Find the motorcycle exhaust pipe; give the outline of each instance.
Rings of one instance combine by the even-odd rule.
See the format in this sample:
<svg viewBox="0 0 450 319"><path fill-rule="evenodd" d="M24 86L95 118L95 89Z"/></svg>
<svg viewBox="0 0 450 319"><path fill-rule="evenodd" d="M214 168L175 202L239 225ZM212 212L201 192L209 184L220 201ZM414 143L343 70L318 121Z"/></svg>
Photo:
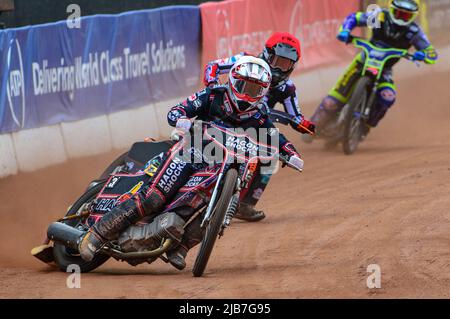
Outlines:
<svg viewBox="0 0 450 319"><path fill-rule="evenodd" d="M49 239L55 242L59 242L65 246L73 249L78 250L78 244L79 240L84 234L84 232L63 223L58 222L54 222L47 228L47 235Z"/></svg>

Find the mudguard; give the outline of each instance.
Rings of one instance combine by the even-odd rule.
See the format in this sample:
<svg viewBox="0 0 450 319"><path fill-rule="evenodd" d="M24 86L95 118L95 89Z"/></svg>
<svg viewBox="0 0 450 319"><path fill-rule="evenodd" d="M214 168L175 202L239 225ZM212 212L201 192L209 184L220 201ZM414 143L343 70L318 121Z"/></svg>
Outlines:
<svg viewBox="0 0 450 319"><path fill-rule="evenodd" d="M126 161L130 161L134 162L138 166L143 166L149 160L162 152L165 153L176 143L172 141L168 140L167 141L155 142L137 142L133 144L125 158Z"/></svg>

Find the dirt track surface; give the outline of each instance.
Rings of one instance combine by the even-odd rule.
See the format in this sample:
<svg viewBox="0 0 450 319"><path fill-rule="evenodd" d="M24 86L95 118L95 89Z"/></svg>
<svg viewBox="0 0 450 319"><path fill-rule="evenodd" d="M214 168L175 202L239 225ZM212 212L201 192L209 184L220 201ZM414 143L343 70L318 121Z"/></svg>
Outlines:
<svg viewBox="0 0 450 319"><path fill-rule="evenodd" d="M228 297L243 298L340 298L450 297L450 165L450 73L441 74L396 82L399 90L398 102L377 129L373 131L355 155L346 157L340 149L324 151L321 142L305 146L293 132L284 130L305 156L305 171L300 175L286 168L274 176L260 203L268 218L258 223L235 222L216 246L205 276L193 279L191 270L197 249L190 252L187 269L181 272L162 262L134 267L111 260L91 274L82 274L81 289L67 289L66 284L67 275L34 259L28 251L43 240L48 223L63 215L65 210L81 193L92 177L97 175L119 153L69 162L53 168L0 180L0 297L79 298L91 297L98 298L205 298ZM367 289L367 267L370 263L381 266L381 289ZM311 116L314 105L308 105L305 113Z"/></svg>

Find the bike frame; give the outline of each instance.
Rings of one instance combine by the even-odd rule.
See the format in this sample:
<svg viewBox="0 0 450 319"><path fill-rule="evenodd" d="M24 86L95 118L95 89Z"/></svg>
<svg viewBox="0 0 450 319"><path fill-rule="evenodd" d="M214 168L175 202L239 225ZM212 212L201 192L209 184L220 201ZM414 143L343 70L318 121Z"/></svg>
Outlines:
<svg viewBox="0 0 450 319"><path fill-rule="evenodd" d="M247 156L231 150L220 141L209 134L207 129L209 125L204 125L203 130L204 136L209 140L219 146L223 150L224 154L222 161L222 165L219 170L219 175L213 190L211 198L206 210L205 215L200 226L203 227L211 218L214 207L215 207L220 190L221 183L228 169L232 167L236 160L244 161L238 164L238 171L240 176L237 183L236 188L239 188L241 182L247 180L245 178L249 171L253 171L250 167L252 163L258 162L262 160L271 160L279 156L279 149L276 147L270 146L256 141L246 134L238 134L226 128L210 123L209 126L224 133L226 137L231 136L240 139L246 139L258 147L258 151L261 147L266 148L271 151L269 156L263 156L259 155L255 156ZM233 160L230 162L230 157Z"/></svg>
<svg viewBox="0 0 450 319"><path fill-rule="evenodd" d="M369 76L374 79L373 85L373 89L368 97L362 114L358 115L367 118L369 115L371 106L374 102L376 97L375 93L380 80L383 74L384 69L387 62L392 59L406 58L412 61L412 57L406 49L388 48L384 48L378 47L367 40L357 37L352 37L351 42L355 47L361 49L365 54L365 58L363 67L361 71L361 76Z"/></svg>

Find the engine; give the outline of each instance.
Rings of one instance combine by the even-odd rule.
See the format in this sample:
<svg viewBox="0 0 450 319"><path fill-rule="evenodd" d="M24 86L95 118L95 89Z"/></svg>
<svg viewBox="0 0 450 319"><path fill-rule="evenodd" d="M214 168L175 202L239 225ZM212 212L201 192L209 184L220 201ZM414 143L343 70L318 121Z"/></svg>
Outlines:
<svg viewBox="0 0 450 319"><path fill-rule="evenodd" d="M151 223L143 225L134 225L130 227L120 235L118 242L123 252L133 252L147 250L154 250L160 246L164 238L170 238L179 243L184 233L184 229L183 227L185 223L183 219L175 213L171 212L169 212L156 216Z"/></svg>

